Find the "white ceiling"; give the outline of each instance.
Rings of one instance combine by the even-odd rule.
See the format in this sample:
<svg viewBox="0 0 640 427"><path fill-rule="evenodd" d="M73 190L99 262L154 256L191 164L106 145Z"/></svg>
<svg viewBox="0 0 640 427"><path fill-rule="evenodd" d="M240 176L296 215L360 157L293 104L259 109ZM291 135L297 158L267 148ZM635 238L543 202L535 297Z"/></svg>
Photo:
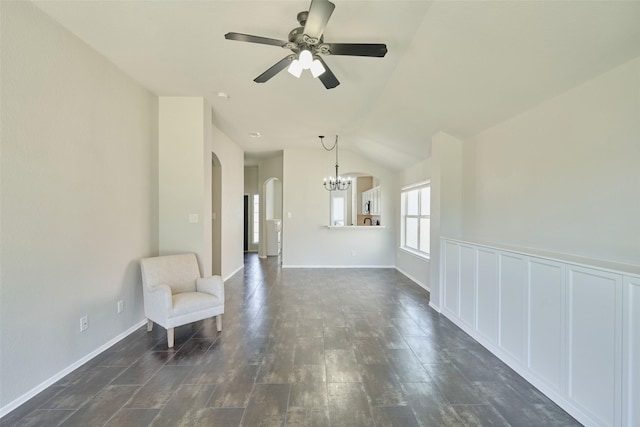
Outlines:
<svg viewBox="0 0 640 427"><path fill-rule="evenodd" d="M366 1L334 0L336 8L324 32L325 42L387 43L388 53L384 58L329 56L323 58L342 84L330 91L306 72L299 80L283 71L265 84L253 83L253 79L290 52L279 47L224 40L226 32L238 32L285 40L290 30L297 26L296 13L308 9L310 1L247 1L75 0L71 1L35 1L36 5L151 91L159 95L204 96L212 103L217 126L253 157L292 147L319 147L318 135L340 135L341 148L355 151L396 171L429 156L431 135L441 130L464 138L522 112L640 54L640 1ZM259 139L248 135L255 131L262 133ZM218 92L228 93L229 99L217 96Z"/></svg>

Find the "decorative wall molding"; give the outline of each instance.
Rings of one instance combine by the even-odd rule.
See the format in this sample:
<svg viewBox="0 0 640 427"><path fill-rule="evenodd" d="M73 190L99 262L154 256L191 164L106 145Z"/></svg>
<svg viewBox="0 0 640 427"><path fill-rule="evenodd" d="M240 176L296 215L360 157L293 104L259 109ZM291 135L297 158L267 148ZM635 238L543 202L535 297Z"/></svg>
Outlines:
<svg viewBox="0 0 640 427"><path fill-rule="evenodd" d="M440 267L443 298L442 313L586 426L629 427L640 425L640 341L640 268L594 260L456 239L442 238Z"/></svg>

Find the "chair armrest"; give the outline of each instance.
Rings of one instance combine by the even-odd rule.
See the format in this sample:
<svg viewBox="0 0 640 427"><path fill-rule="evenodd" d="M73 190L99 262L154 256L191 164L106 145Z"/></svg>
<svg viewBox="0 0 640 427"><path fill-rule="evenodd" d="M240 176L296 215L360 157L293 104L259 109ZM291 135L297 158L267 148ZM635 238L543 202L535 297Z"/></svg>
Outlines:
<svg viewBox="0 0 640 427"><path fill-rule="evenodd" d="M221 276L214 275L206 278L196 278L196 290L199 292L204 292L213 295L217 297L224 302L224 284Z"/></svg>
<svg viewBox="0 0 640 427"><path fill-rule="evenodd" d="M171 312L173 304L171 288L167 285L162 285L158 285L145 287L145 306L152 308L153 311L160 309L167 313Z"/></svg>

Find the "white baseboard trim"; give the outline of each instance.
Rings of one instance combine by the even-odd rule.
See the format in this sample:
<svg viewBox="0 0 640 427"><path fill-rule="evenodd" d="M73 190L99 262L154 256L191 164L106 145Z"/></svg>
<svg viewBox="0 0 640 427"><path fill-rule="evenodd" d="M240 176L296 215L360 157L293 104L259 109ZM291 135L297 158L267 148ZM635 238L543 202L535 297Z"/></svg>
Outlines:
<svg viewBox="0 0 640 427"><path fill-rule="evenodd" d="M432 300L430 300L429 305L429 307L436 311L436 312L441 313L441 309L435 304L434 304Z"/></svg>
<svg viewBox="0 0 640 427"><path fill-rule="evenodd" d="M416 278L402 270L397 267L395 267L395 269L409 279L417 284L424 289L430 292L430 289L428 285L422 281Z"/></svg>
<svg viewBox="0 0 640 427"><path fill-rule="evenodd" d="M229 274L223 278L223 281L227 281L228 280L244 268L244 264L242 264L235 270L230 274Z"/></svg>
<svg viewBox="0 0 640 427"><path fill-rule="evenodd" d="M8 414L44 390L89 361L115 344L128 336L146 324L147 320L145 319L125 331L64 369L11 402L0 409L0 419Z"/></svg>

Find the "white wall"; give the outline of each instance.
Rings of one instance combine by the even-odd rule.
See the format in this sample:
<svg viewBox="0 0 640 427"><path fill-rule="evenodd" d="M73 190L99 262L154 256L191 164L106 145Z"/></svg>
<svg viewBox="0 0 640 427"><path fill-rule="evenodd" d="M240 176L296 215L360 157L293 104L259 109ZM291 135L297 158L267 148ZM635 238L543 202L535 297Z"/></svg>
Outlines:
<svg viewBox="0 0 640 427"><path fill-rule="evenodd" d="M320 150L291 149L284 152L283 177L283 265L290 267L313 266L353 266L390 267L395 265L397 217L399 195L397 175L346 150L340 151L340 169L346 172L360 172L380 178L382 205L381 223L384 227L327 228L329 221L329 192L324 189L322 182L333 164L334 155Z"/></svg>
<svg viewBox="0 0 640 427"><path fill-rule="evenodd" d="M203 147L205 143L204 100L199 97L160 97L159 102L159 247L160 255L194 251L198 257L201 270L211 269L210 257L206 256L204 236L205 172L205 165L203 161ZM196 215L195 222L190 221L190 215Z"/></svg>
<svg viewBox="0 0 640 427"><path fill-rule="evenodd" d="M525 113L492 128L467 141L466 147L472 155L465 156L465 196L464 235L472 238L631 264L640 264L640 58L637 58L530 110Z"/></svg>
<svg viewBox="0 0 640 427"><path fill-rule="evenodd" d="M431 292L430 305L438 310L442 309L442 290L440 280L441 236L450 237L459 236L462 226L462 214L463 204L462 197L463 185L462 174L463 152L463 141L443 132L438 132L432 139L432 151L431 164L432 168L431 187L431 216L430 269L431 277L430 288Z"/></svg>
<svg viewBox="0 0 640 427"><path fill-rule="evenodd" d="M1 184L0 391L0 416L40 386L138 324L144 319L138 259L155 253L158 247L157 190L157 105L155 97L124 75L114 66L44 15L29 2L2 2L1 7L1 102L2 180ZM89 329L79 333L79 317L88 315ZM124 299L124 313L116 314L116 302Z"/></svg>
<svg viewBox="0 0 640 427"><path fill-rule="evenodd" d="M243 255L243 227L244 205L243 199L244 191L244 154L241 148L217 128L214 123L212 130L212 140L211 145L213 152L218 158L221 164L222 183L221 190L222 201L221 212L221 228L222 234L221 238L222 262L222 277L226 279L242 268L244 260Z"/></svg>
<svg viewBox="0 0 640 427"><path fill-rule="evenodd" d="M430 290L430 259L426 259L404 250L400 249L401 241L400 230L401 212L398 208L398 215L396 220L398 232L396 238L396 268L405 275L424 288ZM399 176L400 188L407 186L430 180L431 174L431 159L427 159L416 164L400 172ZM400 206L400 198L396 201Z"/></svg>

